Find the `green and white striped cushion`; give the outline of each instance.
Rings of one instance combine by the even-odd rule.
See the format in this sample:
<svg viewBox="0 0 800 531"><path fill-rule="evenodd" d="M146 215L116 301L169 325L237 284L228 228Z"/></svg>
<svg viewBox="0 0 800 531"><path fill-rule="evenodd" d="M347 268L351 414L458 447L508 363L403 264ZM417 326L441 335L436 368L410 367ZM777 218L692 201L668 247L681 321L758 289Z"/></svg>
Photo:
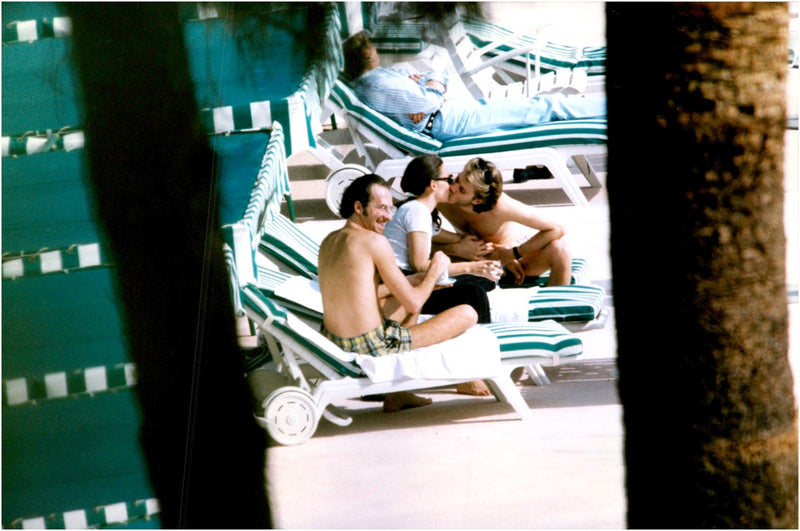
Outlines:
<svg viewBox="0 0 800 531"><path fill-rule="evenodd" d="M294 278L306 278L294 275L273 269L264 265L257 264L256 269L256 285L262 293L271 298L295 314L316 322L322 322L322 313L306 304L300 299L288 299L276 294L276 290L288 281ZM308 282L314 282L309 279Z"/></svg>
<svg viewBox="0 0 800 531"><path fill-rule="evenodd" d="M77 370L48 373L40 376L9 378L3 379L3 404L9 406L14 406L30 403L69 397L86 396L129 388L136 384L136 375L133 363L124 363L112 366L101 366L82 368Z"/></svg>
<svg viewBox="0 0 800 531"><path fill-rule="evenodd" d="M252 241L256 241L270 210L279 212L282 199L291 193L283 137L283 129L279 122L273 122L272 131L264 153L257 177L242 219L249 229Z"/></svg>
<svg viewBox="0 0 800 531"><path fill-rule="evenodd" d="M240 294L243 306L249 318L253 321L259 324L264 322L275 323L285 323L287 318L287 314L286 310L261 292L258 287L252 284L249 284L241 287Z"/></svg>
<svg viewBox="0 0 800 531"><path fill-rule="evenodd" d="M41 133L37 132L2 137L2 157L38 154L53 151L70 151L83 148L85 143L84 132L68 128L64 128L55 132Z"/></svg>
<svg viewBox="0 0 800 531"><path fill-rule="evenodd" d="M580 119L550 122L516 129L475 136L462 137L445 142L438 154L440 157L463 155L477 155L537 148L569 145L602 144L607 143L607 121L603 119Z"/></svg>
<svg viewBox="0 0 800 531"><path fill-rule="evenodd" d="M294 275L262 266L257 266L256 284L260 290L268 296L271 296L279 286L291 278Z"/></svg>
<svg viewBox="0 0 800 531"><path fill-rule="evenodd" d="M359 377L364 375L363 371L360 366L356 363L354 354L345 352L321 334L290 314L290 316L285 323L274 323L278 329L291 336L294 342L304 348L317 358L323 361L341 375L349 377Z"/></svg>
<svg viewBox="0 0 800 531"><path fill-rule="evenodd" d="M44 249L34 252L6 253L2 259L2 278L9 279L58 273L65 273L88 268L111 266L110 252L98 243L91 243L87 244L75 244L65 248L57 249Z"/></svg>
<svg viewBox="0 0 800 531"><path fill-rule="evenodd" d="M17 21L8 21L3 25L2 38L3 45L14 43L29 42L47 38L63 38L72 36L72 25L70 17L55 17L51 18L36 19Z"/></svg>
<svg viewBox="0 0 800 531"><path fill-rule="evenodd" d="M249 285L242 288L242 299L250 317L253 321L259 324L264 322L289 336L293 342L317 358L323 361L341 375L355 377L363 375L363 371L355 362L355 356L351 353L346 353L318 332L298 319L282 306L260 292L256 286Z"/></svg>
<svg viewBox="0 0 800 531"><path fill-rule="evenodd" d="M566 286L543 287L530 297L528 305L528 321L538 321L550 319L562 322L583 322L595 319L603 307L605 295L605 291L601 286L583 285L570 285Z"/></svg>
<svg viewBox="0 0 800 531"><path fill-rule="evenodd" d="M562 68L586 68L589 75L603 74L605 70L606 46L578 48L573 46L559 44L547 41L543 45L540 51L541 69L546 72ZM514 33L509 30L493 24L474 18L466 17L461 20L465 30L470 39L476 47L480 48L498 41L506 41ZM498 47L487 55L492 56L501 54L517 48L529 46L535 43L536 39L531 36L517 35L514 39ZM524 68L525 62L523 57L517 57L508 62ZM535 59L534 52L530 52L530 59L532 64Z"/></svg>
<svg viewBox="0 0 800 531"><path fill-rule="evenodd" d="M237 131L257 131L271 128L275 121L281 123L285 130L285 151L290 154L301 151L310 145L314 146L314 135L309 133L311 126L306 111L306 105L301 97L293 95L276 101L262 101L231 105L214 108L200 109L200 119L205 131L211 133L224 134ZM309 137L313 143L309 145Z"/></svg>
<svg viewBox="0 0 800 531"><path fill-rule="evenodd" d="M130 501L125 501L84 509L76 509L40 516L17 518L3 523L5 528L14 529L92 529L112 527L137 527L130 524L151 519L160 513L160 505L158 499L152 498ZM149 524L142 527L151 527Z"/></svg>
<svg viewBox="0 0 800 531"><path fill-rule="evenodd" d="M259 243L259 249L268 255L279 260L300 274L309 278L316 278L318 273L317 263L320 245L309 237L290 220L278 212L270 220L265 223L264 230Z"/></svg>
<svg viewBox="0 0 800 531"><path fill-rule="evenodd" d="M360 101L353 91L342 80L337 79L331 91L330 97L333 102L346 111L350 117L385 139L395 146L403 151L415 154L437 154L442 146L441 142L423 134L414 132L402 126L379 112L372 109Z"/></svg>
<svg viewBox="0 0 800 531"><path fill-rule="evenodd" d="M239 316L243 315L244 311L242 305L240 289L240 283L237 268L237 264L233 250L227 243L223 243L223 247L224 257L228 271L231 290L232 301L235 314Z"/></svg>
<svg viewBox="0 0 800 531"><path fill-rule="evenodd" d="M522 128L454 139L442 143L428 136L411 131L362 103L343 81L337 80L331 94L332 100L348 112L349 116L378 135L397 148L413 155L430 154L437 154L442 157L464 155L478 155L545 147L582 144L605 144L607 140L607 123L605 119L587 119L550 122Z"/></svg>
<svg viewBox="0 0 800 531"><path fill-rule="evenodd" d="M492 331L498 339L502 360L531 356L540 357L552 360L562 357L572 357L580 355L583 350L581 339L556 322L548 321L537 323L515 322L486 324L482 325Z"/></svg>

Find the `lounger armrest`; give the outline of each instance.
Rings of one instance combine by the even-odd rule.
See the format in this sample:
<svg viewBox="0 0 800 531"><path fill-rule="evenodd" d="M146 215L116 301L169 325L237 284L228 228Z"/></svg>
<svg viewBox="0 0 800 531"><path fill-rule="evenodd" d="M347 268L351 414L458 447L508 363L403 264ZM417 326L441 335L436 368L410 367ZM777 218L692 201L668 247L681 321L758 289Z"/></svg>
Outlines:
<svg viewBox="0 0 800 531"><path fill-rule="evenodd" d="M537 44L533 44L521 47L505 52L499 54L490 58L481 59L483 62L479 65L465 72L467 75L471 75L484 69L489 67L493 67L499 63L503 63L515 57L520 56L525 58L527 54L537 48Z"/></svg>

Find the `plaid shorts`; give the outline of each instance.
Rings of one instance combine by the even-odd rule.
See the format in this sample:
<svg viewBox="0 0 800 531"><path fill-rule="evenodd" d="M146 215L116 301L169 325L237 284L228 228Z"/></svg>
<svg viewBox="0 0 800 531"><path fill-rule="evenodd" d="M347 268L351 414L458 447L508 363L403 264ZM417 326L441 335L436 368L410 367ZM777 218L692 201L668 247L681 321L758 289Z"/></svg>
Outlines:
<svg viewBox="0 0 800 531"><path fill-rule="evenodd" d="M384 318L383 325L359 336L348 338L341 338L331 333L322 327L321 332L335 344L345 351L376 356L407 352L411 350L411 333L409 329L401 326L398 322Z"/></svg>

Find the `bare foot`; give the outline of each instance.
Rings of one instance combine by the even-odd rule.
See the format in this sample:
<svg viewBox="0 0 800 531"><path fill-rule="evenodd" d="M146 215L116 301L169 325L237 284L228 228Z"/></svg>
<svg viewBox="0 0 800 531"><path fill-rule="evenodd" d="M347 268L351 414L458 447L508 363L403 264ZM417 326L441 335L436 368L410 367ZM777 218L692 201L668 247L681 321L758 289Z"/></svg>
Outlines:
<svg viewBox="0 0 800 531"><path fill-rule="evenodd" d="M456 389L459 394L463 394L475 396L490 396L491 392L486 384L481 380L474 380L474 381L462 383L457 385Z"/></svg>
<svg viewBox="0 0 800 531"><path fill-rule="evenodd" d="M383 404L383 411L389 413L395 412L406 409L424 406L428 405L432 403L432 399L418 396L408 392L396 392L386 394Z"/></svg>
<svg viewBox="0 0 800 531"><path fill-rule="evenodd" d="M523 367L518 367L514 369L513 369L510 375L511 379L514 383L518 383L522 380L525 375L525 368Z"/></svg>

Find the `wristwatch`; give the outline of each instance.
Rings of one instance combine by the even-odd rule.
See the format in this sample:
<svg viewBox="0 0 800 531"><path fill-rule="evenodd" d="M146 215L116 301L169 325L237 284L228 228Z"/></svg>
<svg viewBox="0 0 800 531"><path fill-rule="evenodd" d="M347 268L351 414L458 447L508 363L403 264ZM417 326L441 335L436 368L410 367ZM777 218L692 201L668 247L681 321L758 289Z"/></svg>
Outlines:
<svg viewBox="0 0 800 531"><path fill-rule="evenodd" d="M522 256L519 251L517 246L514 246L512 249L514 255L517 260L521 260L522 258Z"/></svg>

